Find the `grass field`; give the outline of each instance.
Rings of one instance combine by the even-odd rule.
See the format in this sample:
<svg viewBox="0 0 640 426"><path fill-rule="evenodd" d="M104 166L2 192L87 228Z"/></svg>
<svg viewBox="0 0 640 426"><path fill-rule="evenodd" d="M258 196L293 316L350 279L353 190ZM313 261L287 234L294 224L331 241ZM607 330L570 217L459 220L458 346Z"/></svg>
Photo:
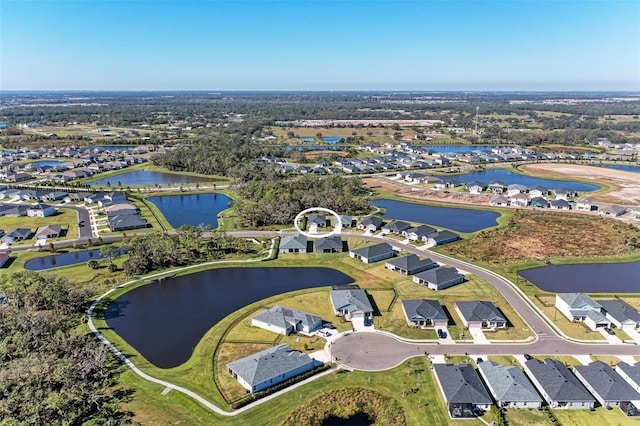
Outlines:
<svg viewBox="0 0 640 426"><path fill-rule="evenodd" d="M54 242L62 240L74 239L78 237L78 214L74 209L57 208L55 215L42 218L25 216L21 217L2 217L0 221L0 228L7 232L14 228L30 228L34 235L28 240L15 242L15 244L22 245L36 242L35 233L38 227L48 225L60 225L63 231L61 238L47 239L47 242Z"/></svg>

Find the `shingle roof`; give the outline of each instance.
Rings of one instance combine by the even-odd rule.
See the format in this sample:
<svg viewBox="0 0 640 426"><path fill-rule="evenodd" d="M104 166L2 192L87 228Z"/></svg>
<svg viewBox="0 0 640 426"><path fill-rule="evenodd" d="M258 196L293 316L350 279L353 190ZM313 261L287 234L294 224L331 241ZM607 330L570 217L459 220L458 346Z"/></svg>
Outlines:
<svg viewBox="0 0 640 426"><path fill-rule="evenodd" d="M460 312L467 322L474 321L484 321L488 320L493 321L506 321L506 320L491 301L456 301L455 304Z"/></svg>
<svg viewBox="0 0 640 426"><path fill-rule="evenodd" d="M364 290L360 289L346 289L344 290L332 290L330 293L330 297L333 305L336 310L341 309L350 312L356 312L360 311L365 312L372 312L373 309Z"/></svg>
<svg viewBox="0 0 640 426"><path fill-rule="evenodd" d="M285 329L292 325L295 329L295 325L300 322L306 327L311 327L321 321L321 317L301 311L296 310L277 305L276 305L269 309L261 311L253 317L253 319L278 326Z"/></svg>
<svg viewBox="0 0 640 426"><path fill-rule="evenodd" d="M434 263L430 258L420 259L416 254L412 254L407 256L391 259L387 261L387 263L402 269L409 271L422 266L429 265L433 265Z"/></svg>
<svg viewBox="0 0 640 426"><path fill-rule="evenodd" d="M628 304L618 299L612 299L610 300L600 300L599 302L602 307L606 312L609 315L614 318L621 323L625 322L630 320L636 322L640 322L640 314Z"/></svg>
<svg viewBox="0 0 640 426"><path fill-rule="evenodd" d="M256 353L226 365L245 381L253 386L277 377L308 364L312 361L309 356L298 351L292 350L290 346L286 344L281 345Z"/></svg>
<svg viewBox="0 0 640 426"><path fill-rule="evenodd" d="M60 234L61 230L61 226L59 225L45 225L38 228L37 228L36 232L36 236L41 235Z"/></svg>
<svg viewBox="0 0 640 426"><path fill-rule="evenodd" d="M393 232L401 232L410 228L412 227L409 223L401 221L393 221L383 227L386 229L388 229Z"/></svg>
<svg viewBox="0 0 640 426"><path fill-rule="evenodd" d="M591 387L604 401L627 401L640 400L640 395L621 377L607 364L601 361L595 361L588 365L575 366L574 369Z"/></svg>
<svg viewBox="0 0 640 426"><path fill-rule="evenodd" d="M318 239L315 244L316 244L316 250L321 251L325 249L330 249L338 251L341 251L343 247L342 238L338 235L330 236Z"/></svg>
<svg viewBox="0 0 640 426"><path fill-rule="evenodd" d="M501 401L528 402L543 402L535 388L520 368L513 366L500 365L492 361L485 361L478 364L479 369L490 386L489 387L496 398Z"/></svg>
<svg viewBox="0 0 640 426"><path fill-rule="evenodd" d="M366 258L370 258L382 255L393 251L392 247L387 243L381 243L370 246L363 247L350 252Z"/></svg>
<svg viewBox="0 0 640 426"><path fill-rule="evenodd" d="M601 305L593 300L592 298L583 293L557 293L557 297L561 299L572 309L584 309L593 308L597 309L601 308Z"/></svg>
<svg viewBox="0 0 640 426"><path fill-rule="evenodd" d="M492 404L492 401L474 368L469 364L452 365L450 364L434 364L433 367L443 390L447 404L458 403L469 403L478 405L485 404Z"/></svg>
<svg viewBox="0 0 640 426"><path fill-rule="evenodd" d="M621 362L616 365L616 369L619 369L625 373L632 381L638 385L640 385L640 363L638 363L631 365L625 362Z"/></svg>
<svg viewBox="0 0 640 426"><path fill-rule="evenodd" d="M361 222L361 226L366 226L373 225L377 227L380 227L383 222L381 218L374 216L369 216L364 218Z"/></svg>
<svg viewBox="0 0 640 426"><path fill-rule="evenodd" d="M416 299L412 300L402 300L402 304L405 312L409 319L420 319L420 318L437 320L442 319L448 320L448 317L440 304L437 300L428 299Z"/></svg>
<svg viewBox="0 0 640 426"><path fill-rule="evenodd" d="M307 220L308 220L308 224L316 224L321 226L325 226L326 224L326 216L324 215L310 215Z"/></svg>
<svg viewBox="0 0 640 426"><path fill-rule="evenodd" d="M418 238L420 238L424 236L427 236L436 232L436 229L426 225L418 225L420 226L410 228L404 231L408 234L415 233Z"/></svg>
<svg viewBox="0 0 640 426"><path fill-rule="evenodd" d="M280 242L279 249L291 249L306 250L307 246L307 237L303 235L298 233L298 234L283 237Z"/></svg>
<svg viewBox="0 0 640 426"><path fill-rule="evenodd" d="M456 239L460 236L450 231L446 230L443 230L438 232L430 234L428 238L432 239L437 242L446 241L452 239Z"/></svg>
<svg viewBox="0 0 640 426"><path fill-rule="evenodd" d="M443 284L459 278L463 275L456 270L458 269L451 267L440 267L421 272L415 275L419 278L430 283L433 283L437 285Z"/></svg>
<svg viewBox="0 0 640 426"><path fill-rule="evenodd" d="M528 369L549 396L554 401L594 401L594 399L584 386L566 366L559 361L547 358L544 362L537 359L532 359L524 362Z"/></svg>

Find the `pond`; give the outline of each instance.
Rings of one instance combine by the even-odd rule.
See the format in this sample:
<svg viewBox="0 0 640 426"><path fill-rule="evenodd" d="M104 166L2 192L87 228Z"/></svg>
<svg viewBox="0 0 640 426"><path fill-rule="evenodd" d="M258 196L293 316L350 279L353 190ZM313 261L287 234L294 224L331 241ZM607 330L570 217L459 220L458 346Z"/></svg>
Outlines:
<svg viewBox="0 0 640 426"><path fill-rule="evenodd" d="M215 180L214 178L203 177L170 173L141 170L133 170L88 182L92 186L105 186L109 183L110 185L115 187L119 181L122 186L145 185L152 185L196 183L205 182Z"/></svg>
<svg viewBox="0 0 640 426"><path fill-rule="evenodd" d="M34 168L47 167L56 167L61 165L64 164L64 161L50 160L41 160L43 161L39 161L32 163L32 167Z"/></svg>
<svg viewBox="0 0 640 426"><path fill-rule="evenodd" d="M497 225L497 219L500 215L498 213L490 211L458 208L433 206L385 199L372 201L372 205L386 209L385 218L415 222L427 224L450 229L455 231L467 233L479 231L479 230Z"/></svg>
<svg viewBox="0 0 640 426"><path fill-rule="evenodd" d="M329 136L321 138L323 139L325 143L332 143L330 144L336 143L343 139L347 139L344 137L338 137ZM299 139L303 142L313 142L317 139L313 137L303 137Z"/></svg>
<svg viewBox="0 0 640 426"><path fill-rule="evenodd" d="M95 146L90 146L87 148L93 149L97 148L102 150L106 150L113 151L115 150L128 151L133 149L137 147L136 146L128 145L93 145Z"/></svg>
<svg viewBox="0 0 640 426"><path fill-rule="evenodd" d="M220 212L229 208L232 200L224 194L214 193L207 193L203 194L172 195L148 197L148 200L158 207L172 227L177 228L183 225L190 225L194 226L205 225L211 225L216 229L218 225L217 217Z"/></svg>
<svg viewBox="0 0 640 426"><path fill-rule="evenodd" d="M452 178L461 182L466 183L475 181L479 181L486 184L494 180L502 181L505 185L516 184L520 184L529 187L540 185L549 189L564 188L582 192L594 191L599 188L594 185L572 181L556 180L547 179L523 175L504 169L487 169L487 170L471 172L459 175L452 175Z"/></svg>
<svg viewBox="0 0 640 426"><path fill-rule="evenodd" d="M368 426L373 424L369 417L367 413L357 413L347 418L343 418L335 416L331 416L327 418L322 421L321 426Z"/></svg>
<svg viewBox="0 0 640 426"><path fill-rule="evenodd" d="M86 262L90 260L99 260L105 258L100 256L99 249L88 250L80 251L44 256L32 259L25 263L24 268L28 270L37 271L60 267L72 265ZM118 254L122 254L121 250Z"/></svg>
<svg viewBox="0 0 640 426"><path fill-rule="evenodd" d="M214 269L174 278L136 288L124 294L109 305L105 314L106 323L148 360L160 368L176 367L189 359L195 347L207 331L228 315L245 306L269 297L296 290L336 285L345 285L353 282L352 278L335 269L314 267L304 268L282 267L276 268L258 267L238 268ZM330 304L328 291L326 303ZM329 322L335 318L323 318Z"/></svg>
<svg viewBox="0 0 640 426"><path fill-rule="evenodd" d="M528 280L541 289L552 292L582 292L605 293L640 293L640 261L624 263L582 264L550 265L521 271L517 274Z"/></svg>
<svg viewBox="0 0 640 426"><path fill-rule="evenodd" d="M601 167L608 168L612 169L626 171L635 172L640 173L640 166L636 165L628 165L608 164L603 164L598 166Z"/></svg>
<svg viewBox="0 0 640 426"><path fill-rule="evenodd" d="M349 147L345 145L288 145L284 147L288 151L296 150L300 151L305 150L338 150L336 151L345 150Z"/></svg>

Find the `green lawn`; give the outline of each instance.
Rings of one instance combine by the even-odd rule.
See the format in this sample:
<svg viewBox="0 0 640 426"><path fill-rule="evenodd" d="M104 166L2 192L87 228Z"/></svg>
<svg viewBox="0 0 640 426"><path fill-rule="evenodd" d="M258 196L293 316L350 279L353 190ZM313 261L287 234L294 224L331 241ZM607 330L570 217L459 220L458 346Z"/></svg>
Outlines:
<svg viewBox="0 0 640 426"><path fill-rule="evenodd" d="M16 242L17 245L32 244L36 242L35 233L38 227L48 225L60 225L63 232L61 238L47 239L47 242L53 242L63 240L78 238L78 215L76 211L71 209L61 208L56 207L57 211L54 215L42 218L36 217L2 217L0 228L7 232L14 228L30 228L33 233L32 239Z"/></svg>

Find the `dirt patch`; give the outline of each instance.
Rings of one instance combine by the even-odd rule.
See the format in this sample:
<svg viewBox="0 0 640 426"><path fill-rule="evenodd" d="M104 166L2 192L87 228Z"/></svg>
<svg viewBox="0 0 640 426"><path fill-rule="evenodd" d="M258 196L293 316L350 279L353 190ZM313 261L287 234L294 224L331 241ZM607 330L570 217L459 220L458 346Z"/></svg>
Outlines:
<svg viewBox="0 0 640 426"><path fill-rule="evenodd" d="M588 197L596 201L622 204L627 205L640 205L640 177L638 173L586 165L564 164L533 164L522 166L521 169L532 174L566 179L572 177L582 179L588 181L601 182L612 186L613 190Z"/></svg>
<svg viewBox="0 0 640 426"><path fill-rule="evenodd" d="M483 205L488 205L491 197L491 194L480 194L476 195L465 192L459 192L440 190L438 191L416 186L411 186L385 178L371 177L373 178L364 178L363 181L370 187L377 187L383 191L392 193L410 199L429 201L434 201L461 204Z"/></svg>

